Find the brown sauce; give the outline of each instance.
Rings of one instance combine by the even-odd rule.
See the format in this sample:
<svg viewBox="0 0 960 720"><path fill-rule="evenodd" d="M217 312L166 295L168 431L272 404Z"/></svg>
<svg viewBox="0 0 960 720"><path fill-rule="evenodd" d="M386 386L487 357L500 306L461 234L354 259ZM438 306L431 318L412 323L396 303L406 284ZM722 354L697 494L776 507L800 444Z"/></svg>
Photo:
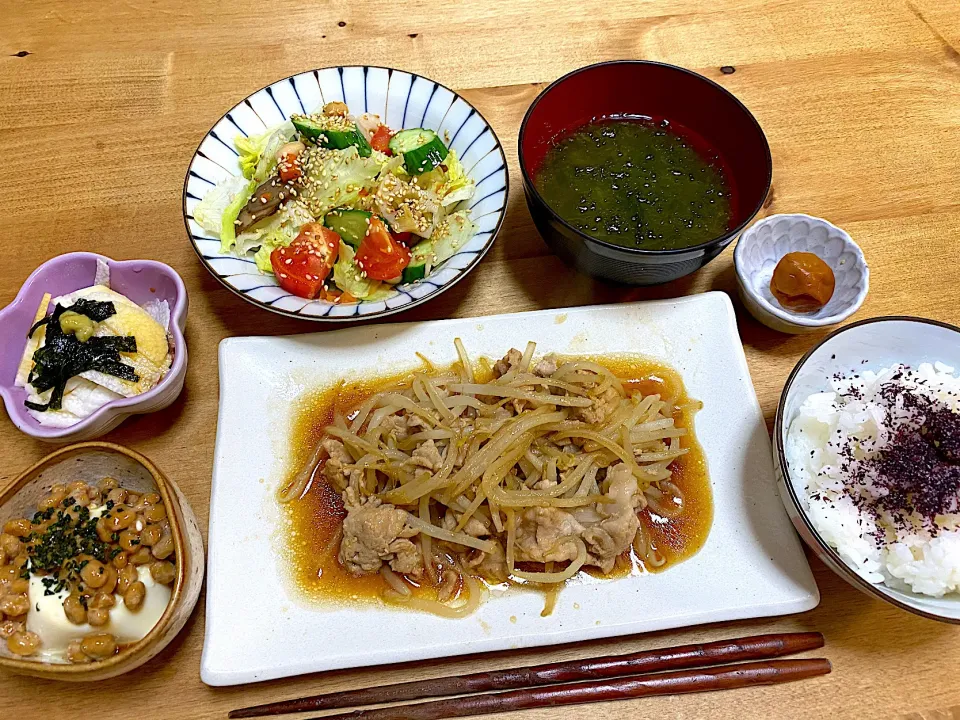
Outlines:
<svg viewBox="0 0 960 720"><path fill-rule="evenodd" d="M309 599L324 602L377 603L387 584L378 574L356 577L347 572L338 560L341 521L345 515L341 498L318 473L302 498L280 506L286 521L281 533L281 542L295 587ZM649 567L631 551L620 557L614 571L605 575L595 568L583 571L568 583L591 578L607 579L648 572L660 572L693 556L705 543L713 518L712 496L704 453L692 432L681 438L681 446L689 449L688 453L674 461L671 467L674 482L684 494L684 507L678 516L668 519L653 515L647 508L639 516L654 545L666 561L660 568ZM411 377L409 372L396 375L379 376L319 389L302 396L296 407L290 446L290 478L306 463L337 413L346 417L367 398L387 386L401 384ZM675 424L693 430L696 401L688 397L679 374L668 366L644 358L577 356L604 365L620 378L629 393L660 394L662 399L673 398ZM490 377L490 364L482 359L475 371L478 383ZM423 597L435 598L434 588L423 587ZM529 569L543 569L532 564Z"/></svg>

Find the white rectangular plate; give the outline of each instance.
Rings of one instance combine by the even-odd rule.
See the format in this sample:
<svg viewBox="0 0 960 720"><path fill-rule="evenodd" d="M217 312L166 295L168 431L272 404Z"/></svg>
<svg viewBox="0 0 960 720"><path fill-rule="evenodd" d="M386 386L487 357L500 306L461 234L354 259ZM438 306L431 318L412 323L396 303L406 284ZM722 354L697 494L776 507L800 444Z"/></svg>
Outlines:
<svg viewBox="0 0 960 720"><path fill-rule="evenodd" d="M232 685L319 671L602 638L703 623L806 611L818 605L819 593L799 543L775 491L768 434L749 374L728 296L715 292L676 300L554 310L467 319L371 326L280 338L258 337L225 339L220 346L220 406L210 514L205 641L201 669L202 681L212 685ZM304 391L342 379L417 367L416 350L439 364L455 361L455 337L461 337L472 357L500 358L508 349L536 340L538 353L591 354L638 353L667 362L680 372L690 395L703 401L695 431L704 449L713 491L715 518L706 544L694 557L659 574L571 585L563 589L553 615L540 617L544 599L537 593L513 591L487 598L475 615L455 620L382 606L311 605L291 595L275 548L278 513L272 493L284 474L292 402Z"/></svg>

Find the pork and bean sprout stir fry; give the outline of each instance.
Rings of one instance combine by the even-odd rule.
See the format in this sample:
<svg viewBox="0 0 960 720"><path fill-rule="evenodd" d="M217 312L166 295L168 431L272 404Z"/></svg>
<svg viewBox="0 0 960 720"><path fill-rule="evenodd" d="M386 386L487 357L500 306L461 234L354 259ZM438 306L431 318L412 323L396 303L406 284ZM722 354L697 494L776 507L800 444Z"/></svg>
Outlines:
<svg viewBox="0 0 960 720"><path fill-rule="evenodd" d="M684 511L684 494L673 480L673 464L690 450L680 442L690 430L675 423L676 399L632 390L605 365L588 360L534 359L535 343L529 343L523 352L513 348L492 367L473 363L459 339L455 340L459 361L449 371L428 367L370 396L350 413L333 418L308 464L279 492L282 502L296 502L316 483L326 483L342 496L344 515L338 543L338 562L354 577L379 573L384 580L383 600L451 617L471 613L480 601L480 580L493 584L508 582L557 586L588 568L606 575L630 552L652 569L664 563L638 516L644 510L668 519ZM422 593L424 587L436 588L435 598Z"/></svg>

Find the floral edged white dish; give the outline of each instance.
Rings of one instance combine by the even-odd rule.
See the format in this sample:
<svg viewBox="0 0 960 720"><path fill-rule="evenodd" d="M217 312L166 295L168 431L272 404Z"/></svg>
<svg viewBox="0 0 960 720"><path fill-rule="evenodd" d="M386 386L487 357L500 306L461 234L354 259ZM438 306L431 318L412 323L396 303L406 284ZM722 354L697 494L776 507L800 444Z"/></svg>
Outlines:
<svg viewBox="0 0 960 720"><path fill-rule="evenodd" d="M220 402L211 499L205 637L200 679L211 685L233 685L321 671L572 642L728 620L801 612L816 607L820 596L806 560L774 487L769 438L749 375L730 300L725 293L712 292L678 300L632 303L427 322L364 326L299 336L230 338L220 343ZM696 417L696 433L706 458L713 497L713 526L697 554L661 573L637 574L602 582L572 582L562 589L553 613L542 618L543 596L520 589L493 589L472 615L455 619L384 605L352 605L333 601L316 604L303 598L292 586L281 544L286 537L274 491L286 476L286 457L297 399L306 391L365 376L417 367L414 349L440 367L457 359L453 340L459 337L475 357L499 358L505 349L536 341L539 352L584 355L638 354L669 364L681 375L689 395L704 402ZM250 583L247 568L260 567L257 583Z"/></svg>
<svg viewBox="0 0 960 720"><path fill-rule="evenodd" d="M734 252L734 260L740 297L749 311L759 322L777 331L792 334L808 333L840 323L858 310L866 297L869 287L869 270L861 249L844 230L825 220L804 214L776 214L758 221L741 235ZM775 299L769 287L775 266L783 256L792 252L806 252L815 254L828 264L834 273L836 287L828 303L815 312L801 313L786 309Z"/></svg>
<svg viewBox="0 0 960 720"><path fill-rule="evenodd" d="M419 305L455 284L475 266L491 246L502 225L509 186L506 159L496 134L476 109L456 93L434 81L405 71L373 66L341 66L314 70L285 78L250 95L223 115L201 142L186 174L183 193L183 212L188 235L203 265L227 288L253 304L279 314L320 322L341 322L382 317ZM336 266L330 280L334 290L347 290L341 298L327 292L327 282L321 292L293 294L289 281L278 280L273 270L287 276L270 255L256 252L260 242L240 243L230 252L221 252L222 233L211 232L218 223L202 222L194 211L214 187L243 186L248 180L262 181L262 159L283 148L270 146L251 158L244 149L259 142L265 132L290 121L324 119L330 104L344 104L357 134L367 134L367 145L358 137L359 158L347 158L362 163L383 160L372 122L386 126L399 136L404 129L421 128L435 132L434 139L446 144L457 170L474 188L468 199L459 199L468 193L445 196L438 192L431 196L443 210L435 229L458 212L472 224L442 253L431 254L426 273L399 274L367 296L344 287ZM296 143L308 149L297 157L306 183L319 182L319 161L304 160L315 147L343 148L322 134L315 138L297 125ZM354 208L356 197L345 203L325 197L324 218L312 207L313 222L324 222L332 209ZM283 208L308 204L302 186L294 203L290 193L279 192ZM351 276L359 280L376 277L360 263L362 249L355 246L358 271ZM389 218L391 234L399 231L391 214L380 212L370 202L374 217ZM411 155L392 146L384 153L404 156L406 171ZM336 168L346 168L352 178L355 168L342 158L335 158ZM273 173L286 181L285 155ZM246 207L255 209L247 218L259 217L252 199ZM346 195L356 194L354 184L343 188ZM423 167L406 179L418 181ZM243 229L243 213L235 224ZM337 265L345 251L342 242ZM253 195L260 199L262 184ZM418 258L415 246L411 248L414 260ZM333 171L322 178L337 177Z"/></svg>

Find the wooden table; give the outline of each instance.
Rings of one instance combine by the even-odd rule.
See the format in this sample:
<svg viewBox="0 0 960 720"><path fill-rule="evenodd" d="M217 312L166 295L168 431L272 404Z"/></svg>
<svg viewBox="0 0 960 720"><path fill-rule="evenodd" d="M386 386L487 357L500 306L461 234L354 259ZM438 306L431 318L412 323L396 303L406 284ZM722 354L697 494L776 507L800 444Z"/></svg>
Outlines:
<svg viewBox="0 0 960 720"><path fill-rule="evenodd" d="M184 394L168 411L128 421L108 437L145 453L177 480L206 526L217 404L217 345L230 335L300 333L324 328L258 311L221 287L199 264L184 234L180 205L182 177L198 141L224 110L255 89L290 74L334 64L370 63L410 69L462 90L491 123L508 152L512 189L506 221L493 251L470 276L445 295L397 319L417 320L681 295L715 289L736 293L730 249L698 275L653 289L617 290L576 274L548 252L527 215L517 170L516 138L521 115L545 83L578 66L610 58L649 58L687 66L723 84L747 104L767 133L774 159L773 194L765 213L801 211L828 218L847 229L861 245L872 268L872 290L857 318L896 312L960 323L960 285L956 268L960 233L960 4L943 0L878 0L594 2L369 2L289 3L79 0L69 3L0 1L0 148L5 180L0 305L11 301L24 278L42 261L65 251L92 250L120 259L146 257L169 263L182 274L192 297L187 337L191 358ZM812 559L823 598L818 609L799 616L733 623L557 648L339 673L233 688L208 688L199 681L204 601L177 640L138 673L85 689L5 676L0 683L0 707L5 718L89 717L108 718L223 718L228 708L333 689L765 632L814 629L824 632L835 672L823 679L778 687L520 713L510 717L539 718L897 718L917 720L960 718L960 628L918 618L861 595ZM787 337L762 328L738 306L740 329L764 413L771 419L786 374L819 336ZM0 421L0 485L51 449Z"/></svg>

